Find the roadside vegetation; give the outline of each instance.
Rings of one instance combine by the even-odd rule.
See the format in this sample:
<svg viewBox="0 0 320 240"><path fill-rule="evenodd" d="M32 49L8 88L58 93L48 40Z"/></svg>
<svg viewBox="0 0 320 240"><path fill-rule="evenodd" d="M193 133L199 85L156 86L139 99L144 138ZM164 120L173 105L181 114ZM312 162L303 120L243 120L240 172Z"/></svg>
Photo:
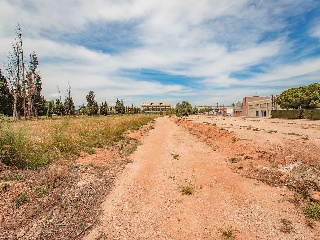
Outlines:
<svg viewBox="0 0 320 240"><path fill-rule="evenodd" d="M299 119L303 119L320 120L320 83L314 83L307 86L301 86L297 88L291 88L284 91L278 96L276 101L279 106L284 110L272 110L272 118L276 118Z"/></svg>
<svg viewBox="0 0 320 240"><path fill-rule="evenodd" d="M0 239L34 239L38 238L49 239L78 239L91 227L95 224L100 213L99 206L112 187L117 175L129 161L129 155L137 149L138 140L128 136L125 132L140 130L139 136L150 129L146 124L152 124L156 115L129 114L91 117L86 116L70 117L54 117L50 119L34 120L8 121L2 120L0 124L0 220L1 226ZM90 155L104 151L112 153L106 164L80 163L78 160L85 156L95 157Z"/></svg>
<svg viewBox="0 0 320 240"><path fill-rule="evenodd" d="M130 129L137 129L152 120L155 116L145 115L132 115L120 116L114 115L106 117L102 116L96 117L77 117L71 118L67 117L32 121L2 122L0 126L0 162L8 166L12 166L18 168L33 168L47 164L61 159L68 160L75 159L82 152L90 152L94 148L100 148L119 140L124 132Z"/></svg>

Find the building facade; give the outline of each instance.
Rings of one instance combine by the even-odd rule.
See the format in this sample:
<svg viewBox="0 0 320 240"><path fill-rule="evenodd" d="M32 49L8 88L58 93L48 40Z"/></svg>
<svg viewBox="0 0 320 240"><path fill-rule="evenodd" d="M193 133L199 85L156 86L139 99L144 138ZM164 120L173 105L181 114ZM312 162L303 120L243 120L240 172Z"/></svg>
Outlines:
<svg viewBox="0 0 320 240"><path fill-rule="evenodd" d="M153 102L149 103L142 103L141 105L141 109L143 112L150 113L158 113L165 112L170 109L171 109L171 104L169 103L160 103L162 102L156 103L152 103Z"/></svg>
<svg viewBox="0 0 320 240"><path fill-rule="evenodd" d="M281 108L276 104L275 98L273 97L264 97L255 96L251 97L247 97L243 98L241 106L238 102L236 105L233 112L233 116L255 117L271 117L271 110L277 109Z"/></svg>

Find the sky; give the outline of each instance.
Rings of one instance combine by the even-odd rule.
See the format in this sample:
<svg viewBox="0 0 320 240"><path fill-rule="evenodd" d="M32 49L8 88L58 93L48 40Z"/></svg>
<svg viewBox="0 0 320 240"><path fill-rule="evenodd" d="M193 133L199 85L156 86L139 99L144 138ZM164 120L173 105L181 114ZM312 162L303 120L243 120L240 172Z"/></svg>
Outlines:
<svg viewBox="0 0 320 240"><path fill-rule="evenodd" d="M320 82L320 0L314 0L135 0L0 0L0 66L3 70L8 61L7 54L12 51L11 44L15 38L15 27L19 23L22 29L25 55L36 52L39 59L39 69L43 84L43 94L47 100L54 100L61 95L63 99L70 84L72 96L76 105L86 104L86 96L90 90L94 90L97 102L107 101L109 105L114 105L117 98L122 99L126 105L140 106L144 102L169 102L173 105L184 100L188 101L193 105L227 105L239 101L244 97L256 95L263 96L277 95L289 88Z"/></svg>

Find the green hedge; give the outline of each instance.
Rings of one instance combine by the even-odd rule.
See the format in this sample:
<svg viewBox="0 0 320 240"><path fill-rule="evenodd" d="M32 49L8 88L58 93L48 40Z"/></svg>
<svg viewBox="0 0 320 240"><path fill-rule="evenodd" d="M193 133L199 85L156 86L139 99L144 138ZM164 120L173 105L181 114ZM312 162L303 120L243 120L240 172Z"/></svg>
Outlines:
<svg viewBox="0 0 320 240"><path fill-rule="evenodd" d="M277 118L294 119L299 119L303 118L303 114L304 110L272 110L271 112L272 118Z"/></svg>
<svg viewBox="0 0 320 240"><path fill-rule="evenodd" d="M308 109L302 110L272 110L271 113L272 118L276 118L293 119L305 119L316 120L320 120L320 109Z"/></svg>
<svg viewBox="0 0 320 240"><path fill-rule="evenodd" d="M314 120L320 120L320 109L307 109L309 110L304 110L303 115L304 118Z"/></svg>

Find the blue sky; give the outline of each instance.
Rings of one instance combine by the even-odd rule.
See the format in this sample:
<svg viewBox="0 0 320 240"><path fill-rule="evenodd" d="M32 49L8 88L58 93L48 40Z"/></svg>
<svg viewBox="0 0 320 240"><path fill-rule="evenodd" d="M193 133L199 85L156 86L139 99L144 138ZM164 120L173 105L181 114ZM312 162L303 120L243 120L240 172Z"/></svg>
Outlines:
<svg viewBox="0 0 320 240"><path fill-rule="evenodd" d="M251 95L269 96L279 94L286 89L320 81L320 2L316 0L227 0L113 0L0 0L0 63L3 69L7 61L6 53L11 50L15 26L19 22L23 31L24 47L26 54L36 50L40 64L39 68L43 81L43 93L48 100L58 98L58 85L63 96L70 83L74 100L77 105L86 103L86 94L91 90L95 91L97 102L107 101L111 105L119 98L124 100L125 104L138 106L143 102L170 102L174 105L186 99L193 105L203 105L230 104Z"/></svg>

